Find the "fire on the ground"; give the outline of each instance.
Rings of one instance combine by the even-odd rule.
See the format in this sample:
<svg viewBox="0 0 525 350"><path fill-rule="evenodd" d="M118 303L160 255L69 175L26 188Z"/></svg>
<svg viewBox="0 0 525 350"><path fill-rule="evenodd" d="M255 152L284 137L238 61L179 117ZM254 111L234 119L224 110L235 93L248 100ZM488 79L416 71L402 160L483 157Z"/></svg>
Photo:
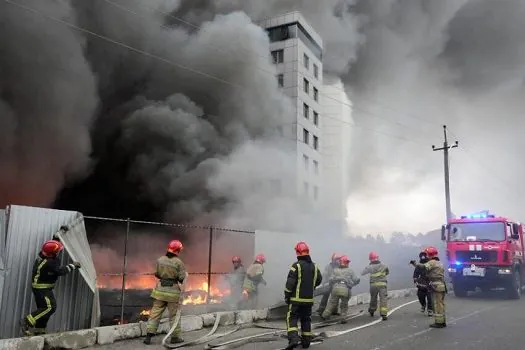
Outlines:
<svg viewBox="0 0 525 350"><path fill-rule="evenodd" d="M210 291L210 299L208 302L208 284L206 275L189 275L186 290L184 294L183 305L194 305L210 303L214 304L221 303L223 298L230 295L230 289L216 287L212 280ZM140 289L145 290L154 288L157 280L153 275L130 275L126 277L126 289ZM99 276L97 279L97 287L103 289L120 289L122 286L122 277L118 276ZM143 310L140 316L145 316L149 315L149 310Z"/></svg>

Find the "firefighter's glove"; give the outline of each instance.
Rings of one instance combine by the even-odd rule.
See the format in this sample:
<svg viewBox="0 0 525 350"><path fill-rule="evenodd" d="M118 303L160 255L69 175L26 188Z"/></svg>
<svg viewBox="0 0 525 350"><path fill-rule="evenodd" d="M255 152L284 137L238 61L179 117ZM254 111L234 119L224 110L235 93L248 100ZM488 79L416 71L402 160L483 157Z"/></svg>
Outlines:
<svg viewBox="0 0 525 350"><path fill-rule="evenodd" d="M416 261L414 260L412 260L408 263L411 265L415 265L416 263Z"/></svg>
<svg viewBox="0 0 525 350"><path fill-rule="evenodd" d="M74 262L73 265L78 269L82 268L81 267L81 264L78 262Z"/></svg>
<svg viewBox="0 0 525 350"><path fill-rule="evenodd" d="M284 299L286 304L288 305L290 304L290 300L291 296L290 293L285 292Z"/></svg>

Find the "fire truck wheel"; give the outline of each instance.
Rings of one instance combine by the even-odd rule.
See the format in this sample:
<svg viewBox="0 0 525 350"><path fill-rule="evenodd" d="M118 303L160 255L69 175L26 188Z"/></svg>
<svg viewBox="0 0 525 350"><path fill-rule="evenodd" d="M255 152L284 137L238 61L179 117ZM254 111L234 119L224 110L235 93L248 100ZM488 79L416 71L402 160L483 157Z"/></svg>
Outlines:
<svg viewBox="0 0 525 350"><path fill-rule="evenodd" d="M513 280L508 290L510 300L511 299L520 299L521 297L521 279L519 271L515 271L514 273Z"/></svg>

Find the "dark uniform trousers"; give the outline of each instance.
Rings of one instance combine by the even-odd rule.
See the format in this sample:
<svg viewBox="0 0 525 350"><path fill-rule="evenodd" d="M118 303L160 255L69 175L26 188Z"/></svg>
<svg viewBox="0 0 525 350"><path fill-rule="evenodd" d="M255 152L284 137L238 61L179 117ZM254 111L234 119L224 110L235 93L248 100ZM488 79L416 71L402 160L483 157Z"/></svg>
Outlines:
<svg viewBox="0 0 525 350"><path fill-rule="evenodd" d="M37 309L27 316L27 319L30 325L35 328L35 332L45 332L46 327L49 320L51 316L55 313L57 306L55 297L52 289L40 289L34 288L32 289Z"/></svg>
<svg viewBox="0 0 525 350"><path fill-rule="evenodd" d="M312 336L311 327L311 317L313 304L306 304L308 303L298 304L300 303L294 304L293 303L288 305L288 310L286 319L287 325L288 340L295 339L299 338L298 329L298 320L301 324L301 335L303 343L309 344Z"/></svg>
<svg viewBox="0 0 525 350"><path fill-rule="evenodd" d="M428 287L417 286L417 296L421 305L423 309L427 308L428 311L433 311L433 304L431 296L431 292Z"/></svg>

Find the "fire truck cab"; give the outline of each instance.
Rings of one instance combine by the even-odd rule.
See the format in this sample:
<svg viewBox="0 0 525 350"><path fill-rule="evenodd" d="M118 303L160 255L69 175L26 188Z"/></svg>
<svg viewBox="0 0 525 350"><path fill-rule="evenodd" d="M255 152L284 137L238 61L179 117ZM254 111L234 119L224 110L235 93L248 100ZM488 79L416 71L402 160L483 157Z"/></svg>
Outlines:
<svg viewBox="0 0 525 350"><path fill-rule="evenodd" d="M452 282L454 293L457 297L465 297L469 291L474 291L477 287L484 291L499 288L505 289L510 299L520 299L522 286L525 280L524 251L524 227L521 223L491 214L486 210L476 213L449 220L447 224L442 226L441 239L447 243L447 254L448 272Z"/></svg>

